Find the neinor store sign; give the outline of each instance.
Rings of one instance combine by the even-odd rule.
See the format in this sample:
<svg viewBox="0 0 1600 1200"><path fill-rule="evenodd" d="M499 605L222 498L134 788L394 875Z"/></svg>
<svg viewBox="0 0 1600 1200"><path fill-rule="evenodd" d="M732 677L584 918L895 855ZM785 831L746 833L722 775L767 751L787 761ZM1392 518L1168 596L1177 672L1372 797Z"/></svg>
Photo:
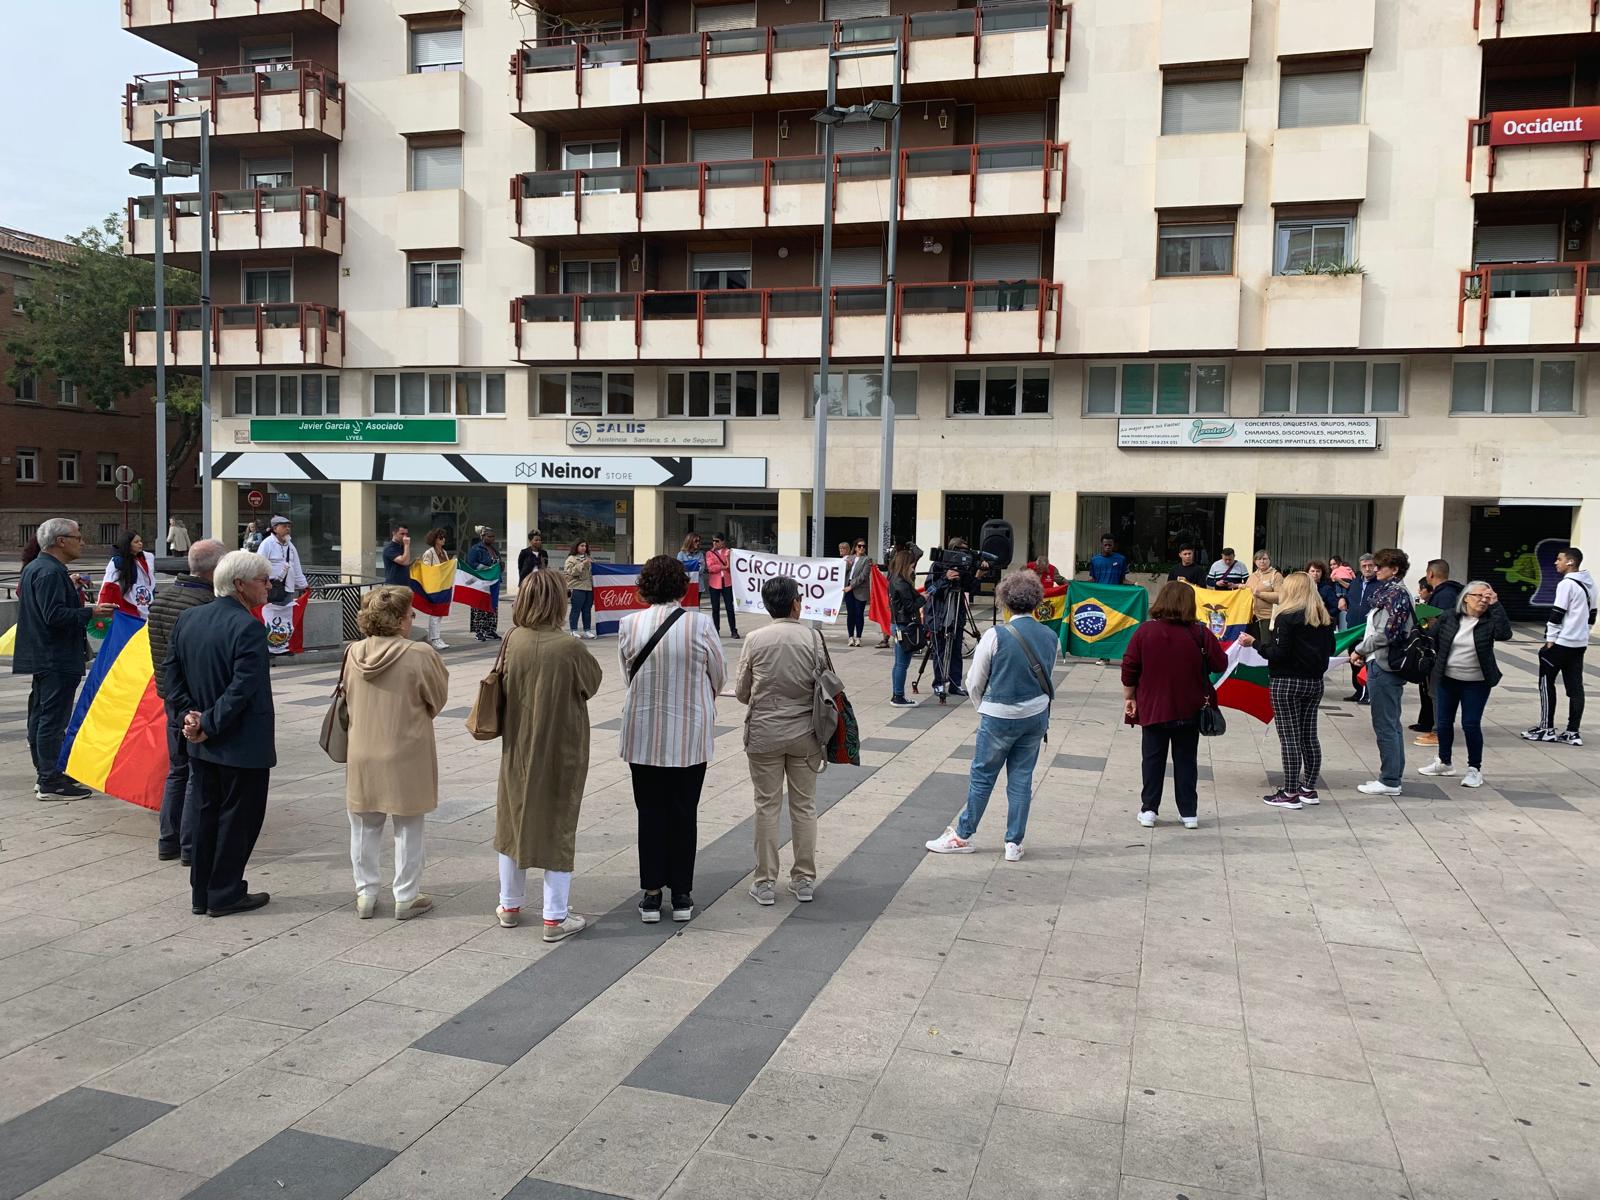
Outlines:
<svg viewBox="0 0 1600 1200"><path fill-rule="evenodd" d="M1578 108L1525 110L1489 114L1490 144L1494 146L1587 141L1600 141L1600 107L1582 107Z"/></svg>

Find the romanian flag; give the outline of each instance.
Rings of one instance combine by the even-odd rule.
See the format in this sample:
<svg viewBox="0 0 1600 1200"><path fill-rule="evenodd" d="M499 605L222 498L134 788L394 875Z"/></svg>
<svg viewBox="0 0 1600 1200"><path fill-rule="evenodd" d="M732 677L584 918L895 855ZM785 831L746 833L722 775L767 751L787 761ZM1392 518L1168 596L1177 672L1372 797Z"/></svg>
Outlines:
<svg viewBox="0 0 1600 1200"><path fill-rule="evenodd" d="M16 634L16 626L14 625L0 634L0 657L13 657Z"/></svg>
<svg viewBox="0 0 1600 1200"><path fill-rule="evenodd" d="M156 692L152 659L146 623L118 610L83 685L68 726L58 768L77 781L106 794L154 810L159 810L168 764L165 709Z"/></svg>
<svg viewBox="0 0 1600 1200"><path fill-rule="evenodd" d="M870 572L870 595L868 613L868 619L879 627L887 638L893 623L887 577L876 563L871 565Z"/></svg>
<svg viewBox="0 0 1600 1200"><path fill-rule="evenodd" d="M1067 587L1063 585L1044 588L1044 599L1032 614L1036 620L1048 627L1059 635L1064 620L1067 607ZM1004 619L1010 621L1010 612L1004 614Z"/></svg>
<svg viewBox="0 0 1600 1200"><path fill-rule="evenodd" d="M1080 657L1121 658L1134 630L1147 616L1149 604L1148 592L1143 586L1102 584L1074 579L1068 585L1065 601L1065 616L1059 627L1063 654Z"/></svg>
<svg viewBox="0 0 1600 1200"><path fill-rule="evenodd" d="M410 564L410 585L412 593L412 608L418 612L431 617L443 617L449 614L456 575L457 560L453 557L438 565L428 565L419 561Z"/></svg>
<svg viewBox="0 0 1600 1200"><path fill-rule="evenodd" d="M1251 592L1243 588L1228 590L1194 588L1198 618L1223 645L1231 644L1243 631L1252 618L1254 597Z"/></svg>
<svg viewBox="0 0 1600 1200"><path fill-rule="evenodd" d="M502 577L502 566L498 561L482 568L473 568L457 559L454 569L454 581L453 596L455 601L475 610L493 612L498 609Z"/></svg>

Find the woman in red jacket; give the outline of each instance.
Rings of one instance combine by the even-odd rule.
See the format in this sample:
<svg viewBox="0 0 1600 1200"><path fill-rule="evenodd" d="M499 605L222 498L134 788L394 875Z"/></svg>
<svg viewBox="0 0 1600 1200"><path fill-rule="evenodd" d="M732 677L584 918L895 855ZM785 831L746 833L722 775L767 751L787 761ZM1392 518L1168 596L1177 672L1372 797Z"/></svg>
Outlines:
<svg viewBox="0 0 1600 1200"><path fill-rule="evenodd" d="M1147 828L1156 825L1169 752L1172 761L1177 805L1184 827L1197 828L1197 762L1199 735L1198 715L1210 696L1210 674L1223 671L1227 658L1215 637L1196 621L1195 590L1183 581L1168 581L1160 591L1146 621L1134 632L1121 664L1125 720L1142 728L1142 787L1139 823Z"/></svg>

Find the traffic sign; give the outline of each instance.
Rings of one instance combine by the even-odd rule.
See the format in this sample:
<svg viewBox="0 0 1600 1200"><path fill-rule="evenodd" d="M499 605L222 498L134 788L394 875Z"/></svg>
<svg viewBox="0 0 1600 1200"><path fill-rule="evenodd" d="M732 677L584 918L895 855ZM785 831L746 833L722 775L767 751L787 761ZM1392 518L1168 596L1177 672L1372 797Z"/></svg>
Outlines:
<svg viewBox="0 0 1600 1200"><path fill-rule="evenodd" d="M261 510L265 505L265 497L261 491L253 489L247 493L247 503L250 508L254 510Z"/></svg>
<svg viewBox="0 0 1600 1200"><path fill-rule="evenodd" d="M115 469L114 476L117 483L124 485L131 484L134 479L134 471L130 466L124 465L120 465Z"/></svg>
<svg viewBox="0 0 1600 1200"><path fill-rule="evenodd" d="M115 498L118 502L127 503L131 500L132 490L130 485L126 482L121 482L116 485L114 492Z"/></svg>

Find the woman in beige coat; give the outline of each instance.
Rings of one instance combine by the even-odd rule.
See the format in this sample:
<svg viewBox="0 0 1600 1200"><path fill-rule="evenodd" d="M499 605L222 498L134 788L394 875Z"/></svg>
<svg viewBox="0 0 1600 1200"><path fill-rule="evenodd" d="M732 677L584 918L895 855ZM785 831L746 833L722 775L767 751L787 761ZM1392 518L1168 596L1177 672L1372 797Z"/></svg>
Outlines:
<svg viewBox="0 0 1600 1200"><path fill-rule="evenodd" d="M500 900L496 917L504 928L517 926L525 899L527 868L537 867L543 870L543 940L555 943L584 929L585 918L568 910L577 825L589 762L590 729L587 702L601 686L602 669L588 650L561 630L567 610L567 586L561 573L537 570L523 580L514 606L513 629L505 643L503 684L505 703L494 844L499 856Z"/></svg>
<svg viewBox="0 0 1600 1200"><path fill-rule="evenodd" d="M423 832L425 814L437 808L438 770L432 721L447 701L448 674L439 654L424 642L410 640L413 617L410 589L391 586L372 589L364 596L357 624L365 639L349 647L343 672L349 716L347 767L347 795L358 918L369 919L376 908L382 835L386 817L393 820L395 848L394 898L396 919L405 920L430 910L432 898L418 893L424 859Z"/></svg>

